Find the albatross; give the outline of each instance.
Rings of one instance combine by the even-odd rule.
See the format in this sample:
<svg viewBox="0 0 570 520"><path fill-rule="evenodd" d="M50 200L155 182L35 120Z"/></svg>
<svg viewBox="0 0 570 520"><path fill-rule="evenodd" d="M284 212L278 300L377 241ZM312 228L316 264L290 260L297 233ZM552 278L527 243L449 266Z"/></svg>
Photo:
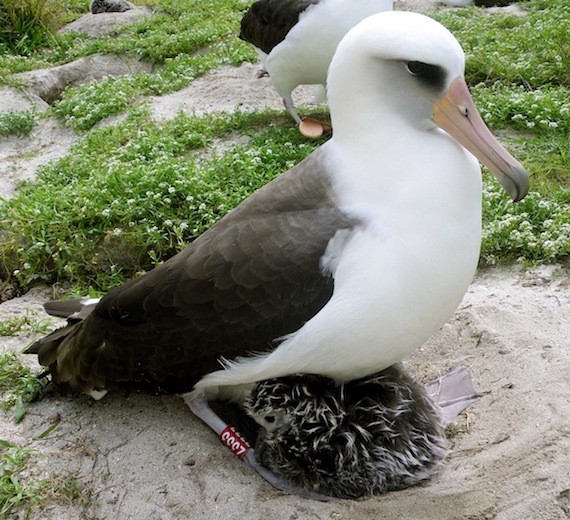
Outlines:
<svg viewBox="0 0 570 520"><path fill-rule="evenodd" d="M418 13L386 12L369 17L353 28L339 44L328 73L329 106L335 131L332 138L295 167L266 184L182 251L160 266L110 292L98 302L67 304L68 324L33 344L27 352L38 354L40 364L49 367L53 381L98 397L124 382L181 392L192 410L222 435L222 439L254 466L251 450L208 408L207 399L231 399L242 404L257 382L295 374L313 374L330 378L338 385L382 371L412 353L450 318L463 297L476 270L480 250L482 179L477 158L490 170L513 199L519 202L528 192L528 177L523 167L497 142L478 114L464 79L464 55L458 41L439 23Z"/></svg>
<svg viewBox="0 0 570 520"><path fill-rule="evenodd" d="M285 108L295 121L304 135L314 137L321 135L325 129L322 124L310 118L302 121L295 109L292 99L292 92L297 86L313 84L325 86L328 68L338 44L350 29L368 16L392 9L393 0L259 0L252 5L242 18L239 37L253 45L278 94L282 97Z"/></svg>

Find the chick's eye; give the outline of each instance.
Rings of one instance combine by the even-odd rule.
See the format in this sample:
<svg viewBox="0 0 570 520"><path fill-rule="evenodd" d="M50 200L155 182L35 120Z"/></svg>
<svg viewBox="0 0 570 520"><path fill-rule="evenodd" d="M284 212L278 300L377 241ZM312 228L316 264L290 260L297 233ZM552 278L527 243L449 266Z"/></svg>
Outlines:
<svg viewBox="0 0 570 520"><path fill-rule="evenodd" d="M425 63L417 61L412 61L407 63L407 70L413 75L420 75L424 74L427 70L428 66Z"/></svg>
<svg viewBox="0 0 570 520"><path fill-rule="evenodd" d="M265 417L265 421L270 424L275 422L275 417L270 415L269 415Z"/></svg>

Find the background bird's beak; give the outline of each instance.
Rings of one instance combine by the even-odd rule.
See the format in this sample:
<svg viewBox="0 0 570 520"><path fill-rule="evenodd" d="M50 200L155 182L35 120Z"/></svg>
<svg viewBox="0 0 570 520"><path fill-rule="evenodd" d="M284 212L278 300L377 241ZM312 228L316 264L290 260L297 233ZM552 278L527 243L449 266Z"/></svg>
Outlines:
<svg viewBox="0 0 570 520"><path fill-rule="evenodd" d="M440 99L434 100L434 120L437 125L444 130L476 157L490 170L516 203L525 197L529 188L529 180L528 175L522 165L507 152L491 133L480 116L474 104L465 81L462 77L458 77L451 84L445 95Z"/></svg>

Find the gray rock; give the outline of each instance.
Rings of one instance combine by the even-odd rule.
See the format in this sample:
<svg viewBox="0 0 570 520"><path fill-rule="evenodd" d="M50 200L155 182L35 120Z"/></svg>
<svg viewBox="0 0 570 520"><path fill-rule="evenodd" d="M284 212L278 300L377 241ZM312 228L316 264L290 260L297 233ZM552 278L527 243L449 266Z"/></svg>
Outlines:
<svg viewBox="0 0 570 520"><path fill-rule="evenodd" d="M45 111L49 106L45 101L35 94L23 91L20 91L10 87L0 87L0 113L11 112L18 112L32 110L39 112Z"/></svg>
<svg viewBox="0 0 570 520"><path fill-rule="evenodd" d="M60 98L62 93L67 87L79 85L108 76L116 76L152 70L152 64L139 59L111 54L101 54L79 59L60 66L47 69L41 69L23 73L17 75L26 85L31 94L38 96L46 102L51 104Z"/></svg>
<svg viewBox="0 0 570 520"><path fill-rule="evenodd" d="M124 12L105 12L95 15L90 13L68 24L57 32L63 34L72 32L85 34L92 38L97 38L115 32L125 25L130 25L150 16L152 12L149 8L145 7L134 7Z"/></svg>

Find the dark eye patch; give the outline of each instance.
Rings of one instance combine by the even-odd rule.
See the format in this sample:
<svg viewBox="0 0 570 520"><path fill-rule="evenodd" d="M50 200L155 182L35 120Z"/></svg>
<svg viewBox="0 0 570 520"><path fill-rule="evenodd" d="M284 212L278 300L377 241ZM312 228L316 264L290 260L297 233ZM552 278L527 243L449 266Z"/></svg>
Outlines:
<svg viewBox="0 0 570 520"><path fill-rule="evenodd" d="M409 72L414 75L421 75L425 73L427 69L428 65L422 62L417 61L407 62L407 67Z"/></svg>
<svg viewBox="0 0 570 520"><path fill-rule="evenodd" d="M445 70L439 66L417 61L411 61L406 63L406 67L409 73L416 77L422 83L436 89L442 89L445 83Z"/></svg>
<svg viewBox="0 0 570 520"><path fill-rule="evenodd" d="M275 422L275 417L271 415L269 415L265 417L265 420L266 422L271 424Z"/></svg>

